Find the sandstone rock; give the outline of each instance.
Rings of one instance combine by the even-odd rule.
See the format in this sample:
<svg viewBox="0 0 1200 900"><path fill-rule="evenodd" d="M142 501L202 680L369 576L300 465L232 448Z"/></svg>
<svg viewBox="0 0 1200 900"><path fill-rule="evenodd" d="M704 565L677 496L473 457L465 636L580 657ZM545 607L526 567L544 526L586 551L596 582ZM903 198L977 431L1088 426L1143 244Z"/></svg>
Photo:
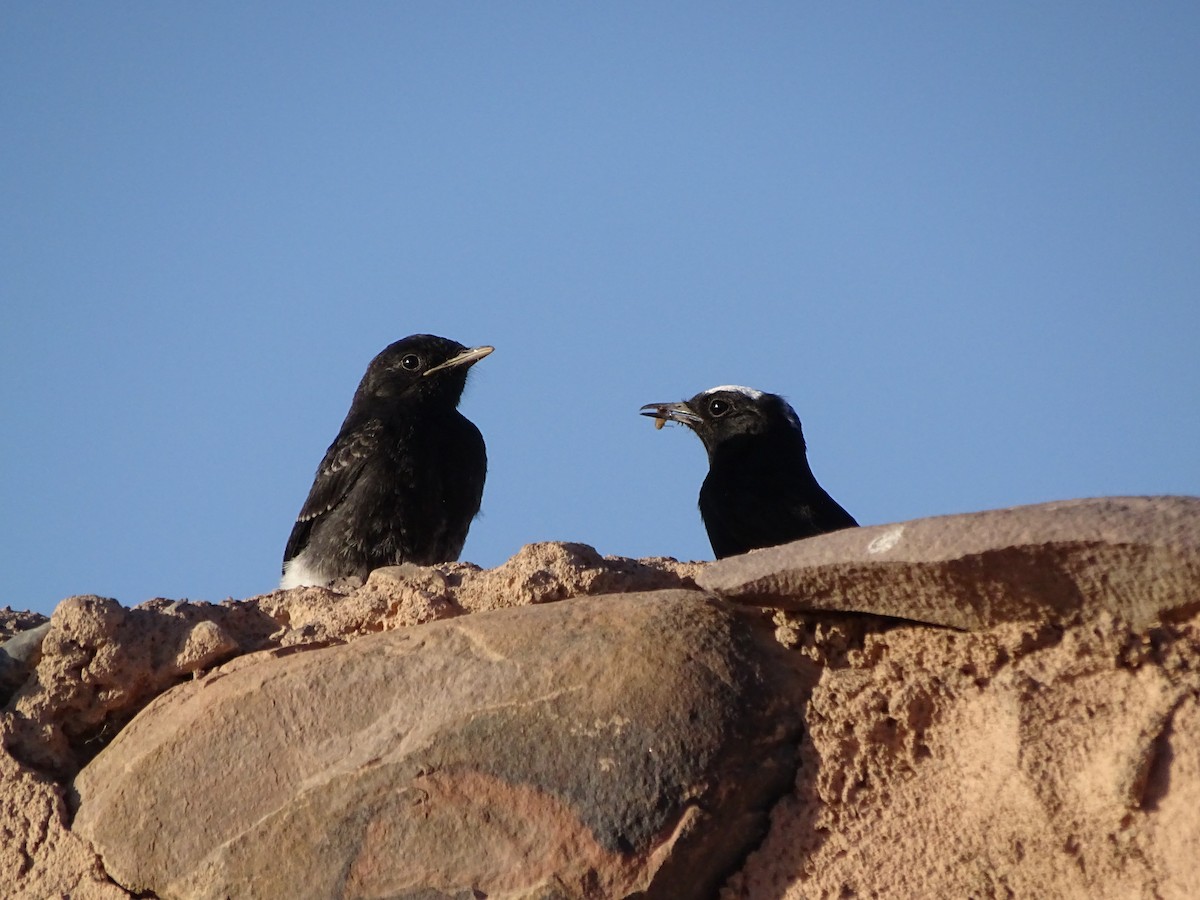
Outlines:
<svg viewBox="0 0 1200 900"><path fill-rule="evenodd" d="M333 643L384 630L406 627L479 610L538 603L591 594L694 586L692 576L700 566L666 559L636 560L602 556L583 544L545 543L526 546L505 564L487 572L464 562L429 567L405 566L377 570L364 584L353 582L328 588L304 588L278 592L245 602L195 603L157 599L128 610L114 600L92 596L70 597L57 607L47 630L18 634L0 647L0 697L17 715L10 749L16 756L39 768L67 778L100 750L141 708L163 690L234 656L263 648ZM45 617L9 611L0 625L32 626Z"/></svg>
<svg viewBox="0 0 1200 900"><path fill-rule="evenodd" d="M62 897L74 900L113 900L130 896L107 880L96 855L87 842L69 830L63 786L24 767L4 749L13 721L11 714L0 713L0 894L8 900L43 900L50 897Z"/></svg>
<svg viewBox="0 0 1200 900"><path fill-rule="evenodd" d="M37 626L20 632L0 644L0 706L6 704L14 692L23 685L42 657L42 644L51 624L47 621Z"/></svg>
<svg viewBox="0 0 1200 900"><path fill-rule="evenodd" d="M724 871L740 868L719 888L723 900L797 900L812 897L1193 897L1200 871L1200 604L1197 600L1195 498L1111 498L926 520L832 535L715 564L605 558L581 544L532 544L495 570L463 564L382 569L363 582L290 591L218 606L159 600L130 610L97 598L72 598L57 610L35 667L0 718L0 897L135 897L112 881L83 830L85 818L117 874L171 871L163 896L209 896L249 872L228 894L239 897L301 871L318 896L336 876L343 896L474 897L477 882L501 897L711 896ZM483 875L461 891L447 881L419 894L394 882L431 873L408 863L435 857ZM80 778L84 806L73 824L66 777L111 741ZM742 603L738 619L718 600L677 592L700 581ZM781 772L787 784L756 850L753 837ZM0 609L0 642L38 621ZM696 616L650 614L671 605L696 605ZM580 599L582 595L640 590L652 594ZM743 576L767 559L778 569ZM17 653L31 665L34 640ZM654 757L630 750L653 741ZM807 604L851 612L795 610Z"/></svg>
<svg viewBox="0 0 1200 900"><path fill-rule="evenodd" d="M364 584L349 579L330 588L303 588L276 592L256 600L262 610L285 627L278 640L283 645L341 640L384 630L405 627L478 611L550 602L580 596L674 588L695 588L694 577L703 565L662 558L639 560L602 556L592 547L579 543L546 542L527 545L502 565L487 571L468 563L447 563L424 567L409 564L375 570Z"/></svg>
<svg viewBox="0 0 1200 900"><path fill-rule="evenodd" d="M48 621L47 617L34 612L14 610L10 606L0 607L0 643L20 633L37 627Z"/></svg>
<svg viewBox="0 0 1200 900"><path fill-rule="evenodd" d="M41 656L41 645L48 628L48 619L40 614L13 610L7 606L0 609L0 707L6 704L14 692L25 682Z"/></svg>
<svg viewBox="0 0 1200 900"><path fill-rule="evenodd" d="M532 896L579 897L707 897L760 837L768 807L793 775L799 718L786 712L803 693L802 680L768 632L697 592L669 590L491 612L361 638L343 646L245 658L160 697L79 775L76 830L98 846L108 873L128 890L191 898L241 895L303 897Z"/></svg>
<svg viewBox="0 0 1200 900"><path fill-rule="evenodd" d="M381 631L407 627L462 614L462 610L453 599L444 574L435 567L414 566L382 568L372 573L364 584L327 588L309 587L278 591L252 601L282 626L275 638L280 646L338 642Z"/></svg>
<svg viewBox="0 0 1200 900"><path fill-rule="evenodd" d="M972 634L904 624L866 635L861 651L848 653L843 665L825 668L805 713L806 730L795 791L774 810L769 836L722 892L722 898L901 897L1049 897L1060 898L1193 897L1200 879L1200 680L1200 617L1140 634L1103 610L1086 624L1063 629L1049 624L1015 623Z"/></svg>
<svg viewBox="0 0 1200 900"><path fill-rule="evenodd" d="M193 674L243 652L260 647L278 625L253 606L240 604L196 604L157 600L131 610L110 599L82 595L65 600L55 609L41 645L41 656L32 676L8 703L15 716L9 749L24 761L46 771L69 776L157 694Z"/></svg>
<svg viewBox="0 0 1200 900"><path fill-rule="evenodd" d="M1108 610L1140 629L1164 619L1184 618L1200 609L1200 497L1122 497L1059 502L846 530L722 560L707 567L695 578L698 586L734 601L792 610L829 610L862 612L966 629L979 629L1014 620L1058 618L1084 611Z"/></svg>
<svg viewBox="0 0 1200 900"><path fill-rule="evenodd" d="M695 587L695 575L703 568L702 564L678 562L672 559L656 558L637 560L601 555L587 544L547 542L528 545L504 564L492 570L476 570L455 584L455 599L464 609L472 612L520 605L552 602L573 597L625 592Z"/></svg>

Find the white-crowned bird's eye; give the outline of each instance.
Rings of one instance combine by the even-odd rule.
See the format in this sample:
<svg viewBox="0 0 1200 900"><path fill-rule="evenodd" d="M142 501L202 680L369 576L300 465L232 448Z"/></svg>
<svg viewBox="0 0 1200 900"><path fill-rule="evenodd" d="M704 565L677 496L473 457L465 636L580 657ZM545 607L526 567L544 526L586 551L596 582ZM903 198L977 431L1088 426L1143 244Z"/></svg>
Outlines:
<svg viewBox="0 0 1200 900"><path fill-rule="evenodd" d="M713 398L708 405L708 410L711 416L716 417L720 417L726 414L731 410L732 406L729 401L719 398Z"/></svg>
<svg viewBox="0 0 1200 900"><path fill-rule="evenodd" d="M401 364L404 369L411 371L415 371L421 367L421 362L420 357L414 354L405 355L401 360Z"/></svg>

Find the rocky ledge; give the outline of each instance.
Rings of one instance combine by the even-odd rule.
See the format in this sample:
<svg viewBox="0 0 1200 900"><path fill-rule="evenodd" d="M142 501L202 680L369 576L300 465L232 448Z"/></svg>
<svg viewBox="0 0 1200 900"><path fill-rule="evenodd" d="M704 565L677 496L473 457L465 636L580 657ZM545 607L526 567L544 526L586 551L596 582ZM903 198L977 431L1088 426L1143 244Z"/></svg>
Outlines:
<svg viewBox="0 0 1200 900"><path fill-rule="evenodd" d="M1200 873L1200 499L1164 497L1072 501L850 530L708 564L603 557L580 544L533 544L493 571L462 564L377 570L365 583L293 590L219 604L156 600L131 609L99 596L67 598L48 620L0 609L0 882L13 897L731 898L1045 896L1067 897L1190 896Z"/></svg>

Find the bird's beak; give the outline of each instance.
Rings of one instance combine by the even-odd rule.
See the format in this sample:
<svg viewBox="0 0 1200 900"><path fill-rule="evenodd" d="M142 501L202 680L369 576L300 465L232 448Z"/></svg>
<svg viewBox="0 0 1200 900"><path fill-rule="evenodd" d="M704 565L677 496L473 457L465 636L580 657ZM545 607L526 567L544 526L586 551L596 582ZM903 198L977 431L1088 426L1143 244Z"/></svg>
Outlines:
<svg viewBox="0 0 1200 900"><path fill-rule="evenodd" d="M701 417L695 414L685 402L675 403L654 403L643 406L640 411L641 415L654 418L656 428L662 428L666 421L670 420L692 427L701 422Z"/></svg>
<svg viewBox="0 0 1200 900"><path fill-rule="evenodd" d="M442 363L424 371L424 377L447 369L462 366L470 366L493 352L495 348L490 345L467 349Z"/></svg>

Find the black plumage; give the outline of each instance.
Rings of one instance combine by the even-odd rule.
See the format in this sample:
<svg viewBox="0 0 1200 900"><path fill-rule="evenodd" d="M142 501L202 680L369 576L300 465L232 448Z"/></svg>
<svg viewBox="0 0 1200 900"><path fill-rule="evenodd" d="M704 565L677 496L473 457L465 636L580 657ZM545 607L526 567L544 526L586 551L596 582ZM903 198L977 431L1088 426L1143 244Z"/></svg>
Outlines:
<svg viewBox="0 0 1200 900"><path fill-rule="evenodd" d="M365 576L375 568L407 562L425 565L457 559L481 502L487 467L485 443L477 427L457 410L470 366L494 350L488 346L470 349L454 341L433 335L417 334L392 343L372 360L358 387L340 431L324 456L284 550L282 588L325 583L347 576Z"/></svg>
<svg viewBox="0 0 1200 900"><path fill-rule="evenodd" d="M654 417L659 428L667 419L687 425L701 438L709 456L709 471L700 489L699 508L716 558L721 558L857 525L856 521L819 485L810 468L800 421L789 404L777 395L733 385L712 388L682 402L649 404L641 408L641 414Z"/></svg>

